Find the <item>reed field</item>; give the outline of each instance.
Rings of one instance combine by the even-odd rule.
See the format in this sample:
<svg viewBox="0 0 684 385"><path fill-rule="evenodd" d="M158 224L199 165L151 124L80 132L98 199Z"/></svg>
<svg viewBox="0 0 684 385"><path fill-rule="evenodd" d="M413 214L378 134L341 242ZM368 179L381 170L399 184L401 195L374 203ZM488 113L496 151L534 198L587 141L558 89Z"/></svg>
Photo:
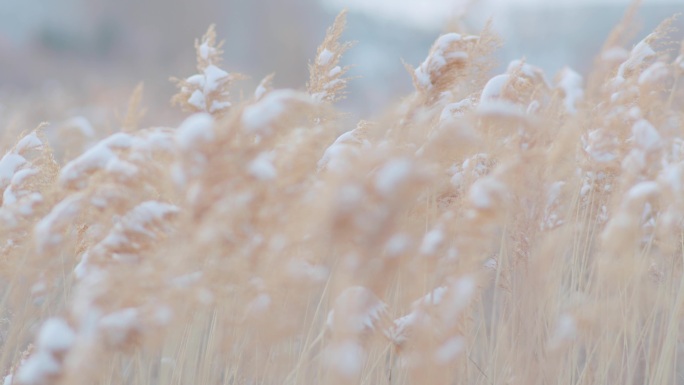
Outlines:
<svg viewBox="0 0 684 385"><path fill-rule="evenodd" d="M223 66L221 58L231 50L220 42L222 25L213 26L195 43L197 72L170 79L177 85L177 95L145 95L142 83L119 103L126 108L109 133L76 116L69 124L19 128L0 143L0 364L5 385L166 384L427 384L517 385L550 384L684 384L684 44L670 37L678 16L663 21L655 31L637 31L638 9L632 6L608 38L585 77L568 67L552 75L519 57L497 72L496 50L504 43L489 24L475 35L457 29L438 35L422 63L405 63L415 91L369 120L353 122L334 105L342 98L364 98L345 91L348 82L364 82L342 56L355 45L343 40L346 12L340 13L309 62L310 81L298 89L278 89L277 65L255 90L240 89L240 81L248 77ZM170 126L141 126L146 98L172 99L168 109L184 110L185 118ZM5 106L31 112L31 103Z"/></svg>

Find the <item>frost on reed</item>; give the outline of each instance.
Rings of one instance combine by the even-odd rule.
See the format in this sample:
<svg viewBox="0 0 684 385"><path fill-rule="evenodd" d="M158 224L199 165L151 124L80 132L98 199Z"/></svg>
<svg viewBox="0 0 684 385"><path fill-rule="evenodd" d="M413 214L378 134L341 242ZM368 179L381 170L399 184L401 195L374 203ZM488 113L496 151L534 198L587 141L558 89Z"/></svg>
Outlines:
<svg viewBox="0 0 684 385"><path fill-rule="evenodd" d="M477 36L454 31L438 36L423 62L409 72L416 90L383 116L348 127L332 107L344 94L348 67L339 64L350 43L340 43L346 14L339 14L313 59L306 91L273 88L270 74L245 101L231 99L227 89L238 76L219 67L222 50L212 26L197 45L198 74L179 81L173 102L192 113L174 127L138 128L142 87L135 90L122 129L103 137L80 117L64 124L78 127L88 141L79 152L57 164L41 127L20 137L0 160L1 281L3 289L0 338L5 384L31 385L113 383L328 384L374 383L409 384L677 384L684 375L683 337L684 123L683 48L667 38L673 18L633 46L624 43L635 12L633 8L609 39L586 78L569 67L550 77L532 63L514 59L502 73L492 73L492 54L500 43L489 25Z"/></svg>
<svg viewBox="0 0 684 385"><path fill-rule="evenodd" d="M173 97L172 102L179 105L185 110L192 112L207 112L213 114L222 114L232 105L228 98L230 85L235 80L240 79L244 76L235 73L231 74L220 68L223 42L217 44L214 26L212 24L201 40L194 43L197 54L197 65L198 73L183 79L171 78L180 89L179 93Z"/></svg>
<svg viewBox="0 0 684 385"><path fill-rule="evenodd" d="M342 56L345 52L353 46L353 42L348 42L340 43L339 40L344 30L346 22L346 11L342 11L336 18L332 26L328 30L324 40L318 48L315 60L309 66L310 78L307 88L313 99L320 101L332 103L343 98L345 94L343 92L349 79L344 77L351 66L340 66L339 63Z"/></svg>

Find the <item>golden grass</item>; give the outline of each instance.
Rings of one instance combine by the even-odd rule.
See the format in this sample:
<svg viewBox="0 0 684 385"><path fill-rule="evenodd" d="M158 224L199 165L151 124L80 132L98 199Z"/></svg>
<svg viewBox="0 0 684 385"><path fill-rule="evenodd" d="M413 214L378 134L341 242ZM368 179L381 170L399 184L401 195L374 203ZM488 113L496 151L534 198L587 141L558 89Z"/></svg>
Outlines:
<svg viewBox="0 0 684 385"><path fill-rule="evenodd" d="M1 367L6 369L5 384L584 384L684 384L682 320L684 296L684 87L684 50L669 41L670 19L633 48L624 46L634 13L632 9L607 42L585 87L582 77L567 67L549 82L540 68L514 60L503 74L494 75L492 54L501 43L488 25L477 37L453 32L439 36L423 64L409 69L416 91L374 122L362 121L351 130L331 104L343 97L348 67L339 66L341 55L353 45L340 42L346 14L340 14L316 53L306 91L274 89L269 74L252 95L236 102L227 89L242 76L220 69L221 48L213 26L197 44L198 75L174 80L180 89L172 102L193 113L176 128L155 127L140 129L142 85L133 92L121 130L89 146L74 144L58 164L41 127L23 134L0 161L0 186L4 192L0 209Z"/></svg>

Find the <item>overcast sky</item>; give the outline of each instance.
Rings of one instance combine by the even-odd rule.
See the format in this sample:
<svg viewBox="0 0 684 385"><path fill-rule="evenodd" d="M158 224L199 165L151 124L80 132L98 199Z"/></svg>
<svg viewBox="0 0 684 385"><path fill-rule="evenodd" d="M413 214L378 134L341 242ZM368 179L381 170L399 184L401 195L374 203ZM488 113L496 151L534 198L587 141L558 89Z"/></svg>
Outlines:
<svg viewBox="0 0 684 385"><path fill-rule="evenodd" d="M427 30L441 29L445 21L455 14L462 13L468 10L468 6L471 5L469 12L478 14L482 20L496 15L500 12L504 12L508 6L520 4L551 6L571 7L583 4L594 4L607 3L628 5L632 0L320 0L326 5L336 10L345 8L366 13L372 16L393 20ZM643 0L642 4L684 2L684 0Z"/></svg>

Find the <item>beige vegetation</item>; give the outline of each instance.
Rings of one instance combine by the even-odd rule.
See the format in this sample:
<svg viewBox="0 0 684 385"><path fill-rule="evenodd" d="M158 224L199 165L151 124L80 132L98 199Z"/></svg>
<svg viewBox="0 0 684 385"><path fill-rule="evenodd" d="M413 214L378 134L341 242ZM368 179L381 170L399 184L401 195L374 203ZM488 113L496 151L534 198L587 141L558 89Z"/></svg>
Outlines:
<svg viewBox="0 0 684 385"><path fill-rule="evenodd" d="M424 62L409 68L416 91L375 121L361 121L351 131L332 104L344 96L350 67L340 65L341 55L353 45L340 41L346 13L339 14L311 62L307 90L273 89L274 75L267 76L252 94L229 92L243 76L221 69L222 48L213 26L196 45L198 74L179 79L173 102L193 114L175 127L139 128L143 88L135 89L119 131L103 138L83 121L60 134L61 146L51 146L43 126L21 134L0 159L0 281L2 297L0 366L6 370L4 384L627 384L684 384L684 156L684 46L667 38L675 19L667 20L635 46L628 46L637 13L633 7L606 43L586 81L569 67L549 80L542 70L523 60L512 61L504 74L494 74L492 54L501 44L489 25L475 37L456 30L438 37Z"/></svg>

